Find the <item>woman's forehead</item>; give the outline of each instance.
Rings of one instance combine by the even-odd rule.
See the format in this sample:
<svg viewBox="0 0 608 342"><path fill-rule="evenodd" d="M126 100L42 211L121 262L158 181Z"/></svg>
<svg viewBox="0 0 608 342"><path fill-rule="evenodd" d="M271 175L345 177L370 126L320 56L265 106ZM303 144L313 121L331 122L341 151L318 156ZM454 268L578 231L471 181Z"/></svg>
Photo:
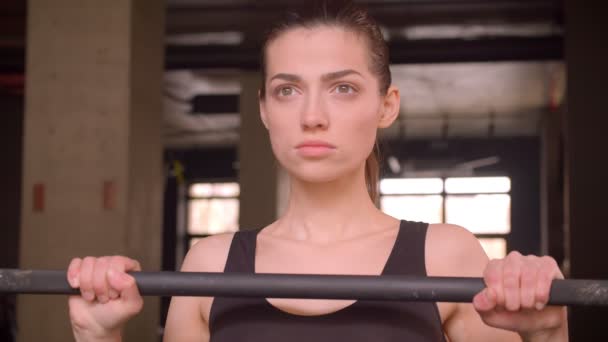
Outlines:
<svg viewBox="0 0 608 342"><path fill-rule="evenodd" d="M268 45L266 53L266 68L268 75L280 72L314 74L321 74L338 70L352 69L364 74L369 72L369 51L365 41L359 34L337 27L323 26L312 28L302 28L292 29L280 35Z"/></svg>

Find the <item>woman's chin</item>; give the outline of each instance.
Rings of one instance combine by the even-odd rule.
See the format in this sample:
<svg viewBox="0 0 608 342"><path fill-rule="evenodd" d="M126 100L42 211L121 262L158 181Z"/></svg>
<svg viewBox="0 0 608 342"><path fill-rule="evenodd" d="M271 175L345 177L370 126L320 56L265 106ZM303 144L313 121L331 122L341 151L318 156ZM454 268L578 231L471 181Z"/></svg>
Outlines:
<svg viewBox="0 0 608 342"><path fill-rule="evenodd" d="M337 178L332 177L328 177L324 175L300 175L296 177L295 178L299 181L304 183L315 184L325 184L330 183L336 180Z"/></svg>
<svg viewBox="0 0 608 342"><path fill-rule="evenodd" d="M301 169L289 172L291 178L294 180L306 183L316 183L320 184L325 183L331 183L337 181L342 181L351 176L352 176L352 171L344 170L336 170L335 167L330 169L320 168L301 170Z"/></svg>

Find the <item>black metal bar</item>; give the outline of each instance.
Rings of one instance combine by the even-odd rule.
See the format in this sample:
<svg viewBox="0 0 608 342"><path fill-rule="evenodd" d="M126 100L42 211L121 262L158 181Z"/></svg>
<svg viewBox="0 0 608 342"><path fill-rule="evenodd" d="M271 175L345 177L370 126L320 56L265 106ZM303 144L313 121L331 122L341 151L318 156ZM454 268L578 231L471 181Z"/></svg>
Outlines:
<svg viewBox="0 0 608 342"><path fill-rule="evenodd" d="M476 39L443 39L395 40L389 43L391 64L436 63L479 62L510 61L538 61L563 60L563 37L559 35L549 35L536 37L488 37Z"/></svg>
<svg viewBox="0 0 608 342"><path fill-rule="evenodd" d="M434 277L388 276L322 275L251 274L179 272L133 272L141 294L145 296L205 296L238 297L295 298L381 300L451 302L470 302L475 295L485 287L482 278ZM78 290L72 289L67 282L65 271L0 269L0 293L35 294L77 294ZM591 280L570 279L566 280L555 280L552 285L549 304L554 305L608 306L608 280Z"/></svg>

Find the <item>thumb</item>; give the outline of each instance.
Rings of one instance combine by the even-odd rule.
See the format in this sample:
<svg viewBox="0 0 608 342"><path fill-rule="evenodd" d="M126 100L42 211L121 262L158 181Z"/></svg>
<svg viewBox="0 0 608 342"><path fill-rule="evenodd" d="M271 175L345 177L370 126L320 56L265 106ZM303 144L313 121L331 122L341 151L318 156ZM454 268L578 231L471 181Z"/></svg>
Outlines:
<svg viewBox="0 0 608 342"><path fill-rule="evenodd" d="M120 295L121 300L125 303L129 303L132 310L135 313L139 311L143 305L143 301L138 289L136 282L134 277L124 272L118 272L114 270L109 270L108 273L109 282L112 288L114 288Z"/></svg>
<svg viewBox="0 0 608 342"><path fill-rule="evenodd" d="M486 288L478 293L473 299L473 304L475 309L479 312L487 312L493 310L496 306L496 293L492 289Z"/></svg>

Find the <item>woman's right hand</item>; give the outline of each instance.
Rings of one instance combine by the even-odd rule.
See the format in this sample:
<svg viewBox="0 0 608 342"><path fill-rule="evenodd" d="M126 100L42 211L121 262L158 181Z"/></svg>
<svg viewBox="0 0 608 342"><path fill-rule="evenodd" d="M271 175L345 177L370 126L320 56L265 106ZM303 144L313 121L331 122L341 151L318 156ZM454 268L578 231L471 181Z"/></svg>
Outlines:
<svg viewBox="0 0 608 342"><path fill-rule="evenodd" d="M68 281L73 288L80 288L81 296L70 296L69 303L70 319L76 340L115 340L120 339L120 331L125 323L143 308L143 300L140 295L134 278L125 272L132 271L140 271L141 267L137 261L123 256L97 257L73 258L67 272Z"/></svg>

